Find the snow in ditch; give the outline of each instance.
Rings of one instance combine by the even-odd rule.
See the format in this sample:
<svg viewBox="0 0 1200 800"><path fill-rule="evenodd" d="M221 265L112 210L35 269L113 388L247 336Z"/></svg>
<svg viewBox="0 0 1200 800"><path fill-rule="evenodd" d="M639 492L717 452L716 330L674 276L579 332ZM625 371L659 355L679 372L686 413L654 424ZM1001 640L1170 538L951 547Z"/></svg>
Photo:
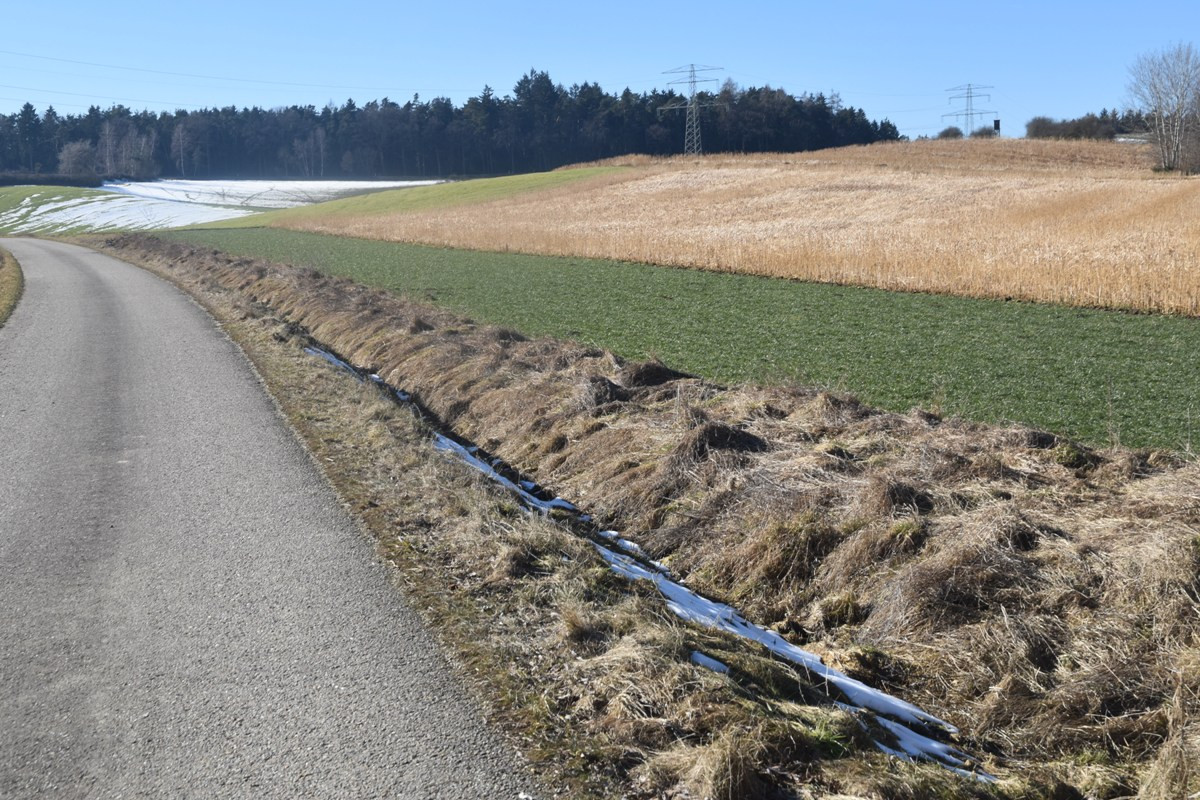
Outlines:
<svg viewBox="0 0 1200 800"><path fill-rule="evenodd" d="M164 180L163 181L111 183L82 197L60 198L53 188L29 197L7 212L0 214L0 231L11 233L48 233L82 230L144 230L177 227L229 220L263 210L286 208L326 201L353 194L434 184L438 181L228 181Z"/></svg>
<svg viewBox="0 0 1200 800"><path fill-rule="evenodd" d="M957 728L910 703L869 686L823 663L819 657L793 644L774 632L753 624L731 606L705 598L672 579L667 568L648 559L641 547L614 531L601 531L598 535L623 553L593 541L596 551L616 573L628 579L651 581L662 595L669 609L682 619L757 643L776 655L799 666L844 698L835 705L858 717L860 725L870 731L866 718L888 734L889 743L872 737L877 749L902 760L930 760L960 775L984 782L994 782L996 778L983 770L971 770L970 757L952 745L932 737L957 734ZM513 482L497 469L500 459L489 462L478 456L478 448L465 446L441 434L434 433L434 448L451 454L511 492L529 509L546 515L555 509L575 514L583 522L591 519L561 497L545 502L532 493L539 487L532 481ZM361 382L365 374L335 355L318 347L306 347L306 351L348 372ZM720 673L728 673L728 666L696 650L689 656L692 663ZM367 377L402 403L413 403L412 394L388 385L377 373Z"/></svg>

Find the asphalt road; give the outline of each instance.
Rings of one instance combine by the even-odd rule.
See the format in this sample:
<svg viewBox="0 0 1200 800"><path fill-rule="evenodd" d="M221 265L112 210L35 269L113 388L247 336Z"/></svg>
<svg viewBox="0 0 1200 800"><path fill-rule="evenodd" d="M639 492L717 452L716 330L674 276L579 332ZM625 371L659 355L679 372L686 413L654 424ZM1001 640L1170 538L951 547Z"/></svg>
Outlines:
<svg viewBox="0 0 1200 800"><path fill-rule="evenodd" d="M537 794L510 750L491 733L419 619L407 608L366 539L345 512L273 405L244 357L204 312L169 284L135 267L77 247L33 240L4 240L26 271L25 296L0 334L0 797L373 797L516 798L522 790Z"/></svg>

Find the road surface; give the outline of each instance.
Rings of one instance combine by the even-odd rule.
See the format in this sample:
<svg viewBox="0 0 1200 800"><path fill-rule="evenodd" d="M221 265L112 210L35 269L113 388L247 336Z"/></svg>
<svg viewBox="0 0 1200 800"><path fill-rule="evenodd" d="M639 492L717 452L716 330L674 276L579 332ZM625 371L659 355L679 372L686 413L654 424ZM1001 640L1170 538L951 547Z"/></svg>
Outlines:
<svg viewBox="0 0 1200 800"><path fill-rule="evenodd" d="M374 797L517 798L521 790L536 793L509 749L490 732L421 623L389 582L388 573L275 409L244 357L203 311L168 283L112 258L63 244L13 239L3 241L25 270L25 294L0 338L0 797Z"/></svg>

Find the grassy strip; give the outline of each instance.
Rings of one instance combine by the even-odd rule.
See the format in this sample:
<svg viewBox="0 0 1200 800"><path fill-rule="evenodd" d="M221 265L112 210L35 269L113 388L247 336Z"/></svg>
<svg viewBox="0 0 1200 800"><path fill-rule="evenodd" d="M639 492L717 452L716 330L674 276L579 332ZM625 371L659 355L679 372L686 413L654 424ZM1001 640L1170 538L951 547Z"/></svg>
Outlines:
<svg viewBox="0 0 1200 800"><path fill-rule="evenodd" d="M339 492L366 523L412 599L463 660L469 676L490 700L494 719L515 735L535 766L561 793L578 798L689 796L732 798L763 796L1030 797L1043 796L1052 784L1020 777L992 787L957 778L939 767L900 764L878 754L854 718L818 700L802 675L733 639L675 621L656 594L616 578L588 545L545 520L525 516L468 469L434 452L423 423L299 350L305 334L295 323L283 324L272 309L180 264L156 268L207 306L245 350ZM732 667L729 675L716 675L689 662L694 650L701 650Z"/></svg>
<svg viewBox="0 0 1200 800"><path fill-rule="evenodd" d="M724 382L824 384L853 392L871 404L897 411L919 406L986 422L1018 421L1073 436L1091 443L1190 450L1200 414L1200 377L1189 367L1200 348L1200 320L883 291L593 260L449 250L270 229L177 232L168 237L233 253L302 265L437 304L530 334L579 339L633 358L657 357L676 367Z"/></svg>
<svg viewBox="0 0 1200 800"><path fill-rule="evenodd" d="M3 326L14 309L22 293L24 284L23 275L18 262L8 251L0 249L0 326Z"/></svg>
<svg viewBox="0 0 1200 800"><path fill-rule="evenodd" d="M592 178L607 176L621 172L621 167L600 166L445 183L436 185L374 192L313 205L267 212L262 214L198 226L202 228L245 228L273 224L297 223L312 219L340 218L355 219L383 214L427 211L499 200L530 192L552 189Z"/></svg>

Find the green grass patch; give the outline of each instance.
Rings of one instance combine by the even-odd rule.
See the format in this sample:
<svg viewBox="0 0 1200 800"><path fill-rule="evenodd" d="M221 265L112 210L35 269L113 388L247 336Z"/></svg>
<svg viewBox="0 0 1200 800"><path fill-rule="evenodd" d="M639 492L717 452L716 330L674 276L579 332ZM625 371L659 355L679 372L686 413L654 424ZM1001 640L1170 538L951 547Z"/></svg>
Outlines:
<svg viewBox="0 0 1200 800"><path fill-rule="evenodd" d="M271 211L227 221L208 223L193 227L200 228L242 228L269 225L283 225L306 220L345 217L361 218L396 213L415 212L488 202L530 192L540 191L622 171L623 167L587 167L567 170L461 181L425 186L378 191L300 207Z"/></svg>
<svg viewBox="0 0 1200 800"><path fill-rule="evenodd" d="M0 249L0 328L4 325L15 307L23 291L23 275L19 265L15 258L7 251Z"/></svg>
<svg viewBox="0 0 1200 800"><path fill-rule="evenodd" d="M270 229L177 232L163 236L233 253L306 266L460 311L478 320L512 327L529 334L571 338L599 345L631 358L658 357L673 366L723 382L796 383L823 385L848 391L875 405L901 412L917 406L987 422L1017 421L1076 437L1088 443L1189 449L1200 418L1200 320L1032 304L913 294L595 260L449 250Z"/></svg>

